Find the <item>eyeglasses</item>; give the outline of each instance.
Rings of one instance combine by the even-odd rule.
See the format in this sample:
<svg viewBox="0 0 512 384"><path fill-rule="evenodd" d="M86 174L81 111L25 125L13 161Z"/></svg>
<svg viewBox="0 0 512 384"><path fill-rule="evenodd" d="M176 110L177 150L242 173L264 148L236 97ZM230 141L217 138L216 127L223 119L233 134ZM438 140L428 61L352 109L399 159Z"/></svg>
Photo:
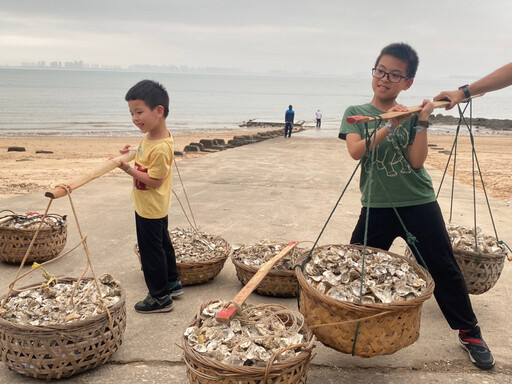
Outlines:
<svg viewBox="0 0 512 384"><path fill-rule="evenodd" d="M398 83L403 79L409 79L409 77L404 76L394 73L390 73L378 68L372 68L372 76L376 78L381 79L387 76L388 81L392 82L393 83Z"/></svg>

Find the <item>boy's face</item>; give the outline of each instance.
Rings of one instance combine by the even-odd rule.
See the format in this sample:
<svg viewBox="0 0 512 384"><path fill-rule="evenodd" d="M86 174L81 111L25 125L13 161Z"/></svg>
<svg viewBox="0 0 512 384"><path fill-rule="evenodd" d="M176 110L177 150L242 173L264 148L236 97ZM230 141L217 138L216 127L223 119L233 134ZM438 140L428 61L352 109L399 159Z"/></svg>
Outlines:
<svg viewBox="0 0 512 384"><path fill-rule="evenodd" d="M129 100L128 103L130 113L132 117L132 122L139 128L142 133L146 133L150 132L160 125L163 116L163 112L164 108L162 106L158 106L152 109L142 100Z"/></svg>
<svg viewBox="0 0 512 384"><path fill-rule="evenodd" d="M392 83L386 74L383 78L378 78L372 77L372 87L374 92L374 96L382 100L395 100L401 91L406 90L412 85L414 79L404 79L407 75L407 63L404 61L393 56L387 55L381 56L381 58L376 68L386 72L400 75L404 77L397 83Z"/></svg>

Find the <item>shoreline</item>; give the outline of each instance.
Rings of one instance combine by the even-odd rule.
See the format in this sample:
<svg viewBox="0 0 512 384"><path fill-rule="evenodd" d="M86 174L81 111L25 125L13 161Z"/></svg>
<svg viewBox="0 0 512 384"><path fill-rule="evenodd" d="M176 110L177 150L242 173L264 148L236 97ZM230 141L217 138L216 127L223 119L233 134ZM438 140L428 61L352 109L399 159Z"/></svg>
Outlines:
<svg viewBox="0 0 512 384"><path fill-rule="evenodd" d="M61 183L71 180L84 173L84 169L96 166L102 161L118 154L118 150L126 144L137 145L142 137L62 136L9 136L0 138L0 159L3 171L0 177L0 200L29 193L46 191ZM512 173L509 169L512 161L512 153L503 149L512 144L512 135L483 135L474 137L478 162L480 166L488 195L501 200L512 203ZM224 139L226 143L235 136L253 135L259 132L275 131L276 127L259 127L208 133L174 134L175 151L182 151L184 147L192 142L198 142L202 139ZM430 132L429 137L429 153L426 164L444 173L454 139L453 135ZM473 178L470 138L466 136L459 136L457 142L457 157L456 180L472 186ZM176 161L207 155L207 152L188 152L181 156L176 156ZM6 152L10 146L21 146L26 148L26 152ZM448 166L446 183L449 183L452 175L452 167ZM482 189L476 168L476 184L478 189ZM115 169L107 175L122 173L120 169ZM54 152L52 153L35 153L40 150ZM321 160L321 154L317 155Z"/></svg>

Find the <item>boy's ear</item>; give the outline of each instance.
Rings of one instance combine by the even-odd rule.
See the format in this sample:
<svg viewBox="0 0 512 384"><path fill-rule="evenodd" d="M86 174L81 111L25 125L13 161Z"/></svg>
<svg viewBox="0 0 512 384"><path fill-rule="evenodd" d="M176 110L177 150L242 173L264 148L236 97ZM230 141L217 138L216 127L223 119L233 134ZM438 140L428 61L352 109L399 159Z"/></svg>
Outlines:
<svg viewBox="0 0 512 384"><path fill-rule="evenodd" d="M414 78L411 78L407 80L403 88L403 90L405 90L409 89L412 85L414 81Z"/></svg>
<svg viewBox="0 0 512 384"><path fill-rule="evenodd" d="M156 110L159 116L160 117L164 115L164 111L165 111L164 107L161 105L159 105L155 107Z"/></svg>

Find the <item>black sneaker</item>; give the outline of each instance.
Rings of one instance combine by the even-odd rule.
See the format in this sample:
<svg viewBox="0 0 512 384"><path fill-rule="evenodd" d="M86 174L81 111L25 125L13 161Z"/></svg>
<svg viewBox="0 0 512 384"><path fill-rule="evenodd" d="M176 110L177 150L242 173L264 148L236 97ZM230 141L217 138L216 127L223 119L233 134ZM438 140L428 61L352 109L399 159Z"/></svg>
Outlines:
<svg viewBox="0 0 512 384"><path fill-rule="evenodd" d="M137 312L144 313L151 313L168 312L172 310L174 306L173 301L170 295L166 295L163 299L159 299L155 298L150 294L142 301L136 303L134 307Z"/></svg>
<svg viewBox="0 0 512 384"><path fill-rule="evenodd" d="M459 339L463 348L468 352L471 362L480 369L487 370L493 368L495 363L494 357L483 339L481 333L479 325L472 330L459 330Z"/></svg>
<svg viewBox="0 0 512 384"><path fill-rule="evenodd" d="M173 298L178 297L184 294L184 291L181 282L178 280L175 281L170 283L169 284L169 289L168 294Z"/></svg>

